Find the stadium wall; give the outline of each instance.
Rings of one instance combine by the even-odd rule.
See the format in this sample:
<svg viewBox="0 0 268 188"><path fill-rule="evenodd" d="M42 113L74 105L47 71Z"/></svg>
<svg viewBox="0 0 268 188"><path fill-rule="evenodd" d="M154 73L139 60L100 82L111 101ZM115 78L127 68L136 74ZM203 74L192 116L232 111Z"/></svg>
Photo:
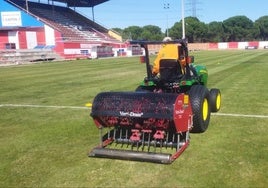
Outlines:
<svg viewBox="0 0 268 188"><path fill-rule="evenodd" d="M118 54L122 55L122 54L126 55L126 53L117 53L126 51L128 45L123 43L104 43L100 41L94 42L89 42L85 41L81 42L72 42L64 41L60 32L46 25L43 27L22 27L4 28L0 28L0 50L11 49L8 45L12 43L12 49L20 50L25 49L31 49L44 47L49 46L53 46L53 50L62 57L66 59L86 58L90 55L92 47L97 46L101 46L105 45L108 46L112 46L115 56Z"/></svg>
<svg viewBox="0 0 268 188"><path fill-rule="evenodd" d="M0 27L0 49L7 49L8 45L9 44L13 43L14 44L13 47L15 49L31 49L40 44L44 44L45 43L44 38L45 38L44 34L44 30L43 27L36 27L32 28L32 27L27 28L21 27L16 27L18 28L5 29L1 29Z"/></svg>
<svg viewBox="0 0 268 188"><path fill-rule="evenodd" d="M268 41L247 41L245 42L228 42L210 43L189 43L188 45L189 49L193 51L202 50L233 50L252 49L264 49L268 48Z"/></svg>

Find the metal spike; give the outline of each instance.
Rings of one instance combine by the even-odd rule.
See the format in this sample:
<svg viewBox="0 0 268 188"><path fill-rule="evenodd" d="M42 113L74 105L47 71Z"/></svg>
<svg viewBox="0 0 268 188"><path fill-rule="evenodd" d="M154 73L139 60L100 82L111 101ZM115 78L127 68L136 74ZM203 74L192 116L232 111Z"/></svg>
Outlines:
<svg viewBox="0 0 268 188"><path fill-rule="evenodd" d="M169 133L170 132L167 132L166 137L166 142L165 147L167 148L168 141Z"/></svg>
<svg viewBox="0 0 268 188"><path fill-rule="evenodd" d="M150 141L151 133L149 131L148 142L148 153L150 150Z"/></svg>
<svg viewBox="0 0 268 188"><path fill-rule="evenodd" d="M180 136L181 135L177 134L177 152L179 150L180 146Z"/></svg>
<svg viewBox="0 0 268 188"><path fill-rule="evenodd" d="M172 139L172 144L173 142L174 143L175 138L175 134L173 134ZM172 148L173 150L173 144L172 145L171 149Z"/></svg>
<svg viewBox="0 0 268 188"><path fill-rule="evenodd" d="M163 140L161 138L160 143L160 151L162 154L162 148Z"/></svg>
<svg viewBox="0 0 268 188"><path fill-rule="evenodd" d="M102 128L101 126L99 130L100 138L100 143L101 147L103 147L103 143L102 132Z"/></svg>
<svg viewBox="0 0 268 188"><path fill-rule="evenodd" d="M156 152L156 142L157 142L155 138L154 140L154 152Z"/></svg>
<svg viewBox="0 0 268 188"><path fill-rule="evenodd" d="M107 138L110 139L110 132L111 130L110 127L107 133Z"/></svg>
<svg viewBox="0 0 268 188"><path fill-rule="evenodd" d="M116 138L116 129L118 128L114 128L113 136L113 140L117 139Z"/></svg>
<svg viewBox="0 0 268 188"><path fill-rule="evenodd" d="M141 148L143 152L144 150L144 145L145 139L144 141L145 138L144 137L145 133L143 131L142 133L142 139Z"/></svg>
<svg viewBox="0 0 268 188"><path fill-rule="evenodd" d="M129 145L128 133L128 130L126 128L126 138L125 138L127 142L127 149Z"/></svg>
<svg viewBox="0 0 268 188"><path fill-rule="evenodd" d="M122 127L120 130L120 133L119 137L122 143L121 142L121 147L123 147L122 136Z"/></svg>

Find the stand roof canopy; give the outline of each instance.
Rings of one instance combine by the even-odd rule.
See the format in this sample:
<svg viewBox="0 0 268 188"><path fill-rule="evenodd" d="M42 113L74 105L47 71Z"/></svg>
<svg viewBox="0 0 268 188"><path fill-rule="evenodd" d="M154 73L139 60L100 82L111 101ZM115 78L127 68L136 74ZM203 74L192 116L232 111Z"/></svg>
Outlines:
<svg viewBox="0 0 268 188"><path fill-rule="evenodd" d="M73 7L93 7L95 6L103 3L108 1L110 0L51 0L55 2L60 2L65 3L68 5L66 6Z"/></svg>

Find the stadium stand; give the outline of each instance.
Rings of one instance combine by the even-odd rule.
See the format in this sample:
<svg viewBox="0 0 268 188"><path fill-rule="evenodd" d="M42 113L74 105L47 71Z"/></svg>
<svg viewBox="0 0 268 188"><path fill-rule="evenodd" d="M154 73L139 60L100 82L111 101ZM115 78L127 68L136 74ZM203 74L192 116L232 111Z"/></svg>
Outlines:
<svg viewBox="0 0 268 188"><path fill-rule="evenodd" d="M50 48L45 47L47 46L41 47L39 46L34 49L28 50L0 50L0 65L4 65L19 64L24 64L28 62L47 61L52 61L56 59L58 60L62 60L62 58Z"/></svg>
<svg viewBox="0 0 268 188"><path fill-rule="evenodd" d="M133 53L126 53L128 44L123 42L122 41L122 37L114 31L103 26L95 21L93 15L93 20L89 19L85 16L77 11L76 7L86 7L90 8L105 2L109 0L21 0L0 0L2 7L10 6L12 10L2 9L0 6L1 17L5 22L0 23L0 64L7 63L23 63L27 61L35 62L41 60L54 60L69 59L94 58L132 54ZM23 22L17 20L25 19L30 19L39 23L36 25L23 25ZM110 49L104 52L100 49ZM13 19L17 21L15 23L8 20L13 20Z"/></svg>
<svg viewBox="0 0 268 188"><path fill-rule="evenodd" d="M26 8L26 4L24 0L6 0L16 6L22 10L26 10L35 17L46 24L59 31L63 35L63 40L68 41L90 41L113 42L122 42L117 39L110 36L109 34L109 30L97 23L89 19L75 11L70 8L66 7L59 6L28 1L28 5Z"/></svg>

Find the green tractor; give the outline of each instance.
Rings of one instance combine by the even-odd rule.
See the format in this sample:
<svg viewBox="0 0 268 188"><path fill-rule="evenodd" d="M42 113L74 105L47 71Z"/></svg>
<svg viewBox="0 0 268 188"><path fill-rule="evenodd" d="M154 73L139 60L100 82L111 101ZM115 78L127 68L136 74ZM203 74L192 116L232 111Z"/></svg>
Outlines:
<svg viewBox="0 0 268 188"><path fill-rule="evenodd" d="M192 107L193 115L193 127L191 130L192 133L200 133L205 132L208 127L210 119L210 112L219 112L221 104L221 94L219 89L213 88L209 90L207 87L208 73L206 67L202 65L198 65L194 63L194 57L188 55L188 49L186 40L174 40L176 41L158 42L148 42L134 41L131 43L138 43L145 49L145 55L144 59L146 64L147 72L147 76L136 90L138 92L175 93L184 93L189 95ZM154 62L154 66L150 64L148 46L156 44L161 44L162 46Z"/></svg>
<svg viewBox="0 0 268 188"><path fill-rule="evenodd" d="M160 42L130 42L133 44L138 44L145 49L145 55L141 58L146 61L147 75L135 91L107 92L100 92L94 99L92 106L91 115L98 130L100 135L100 144L91 150L88 155L92 157L108 158L170 164L179 157L188 146L190 141L190 132L197 133L202 133L206 131L209 124L211 112L216 112L220 109L221 101L221 94L219 89L207 89L207 84L208 74L205 66L195 65L193 61L193 57L188 56L188 50L186 40L176 40L178 41ZM154 66L150 64L148 48L149 44L160 44L162 47L157 56Z"/></svg>

